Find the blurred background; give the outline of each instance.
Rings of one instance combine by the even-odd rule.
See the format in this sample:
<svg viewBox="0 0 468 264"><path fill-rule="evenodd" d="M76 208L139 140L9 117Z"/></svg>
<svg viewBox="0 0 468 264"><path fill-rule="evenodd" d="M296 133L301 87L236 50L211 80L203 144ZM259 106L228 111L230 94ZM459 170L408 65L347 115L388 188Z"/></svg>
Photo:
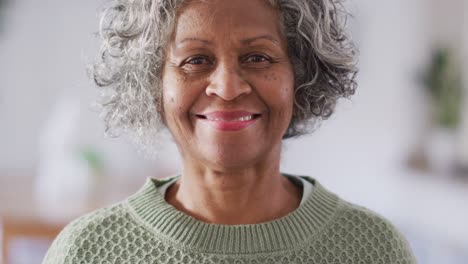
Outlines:
<svg viewBox="0 0 468 264"><path fill-rule="evenodd" d="M354 17L348 22L360 51L358 90L351 100L342 100L333 116L313 134L285 142L281 169L285 172L314 176L328 188L348 200L368 207L389 219L404 232L421 264L468 264L468 0L352 0L346 3ZM148 176L163 177L172 175L180 171L180 160L169 136L162 137L160 155L154 159L145 158L126 138L111 139L103 136L104 129L95 103L99 95L87 74L87 68L97 53L99 45L96 35L101 1L25 0L0 0L0 245L3 263L40 263L52 239L65 224L81 214L121 200L138 189Z"/></svg>

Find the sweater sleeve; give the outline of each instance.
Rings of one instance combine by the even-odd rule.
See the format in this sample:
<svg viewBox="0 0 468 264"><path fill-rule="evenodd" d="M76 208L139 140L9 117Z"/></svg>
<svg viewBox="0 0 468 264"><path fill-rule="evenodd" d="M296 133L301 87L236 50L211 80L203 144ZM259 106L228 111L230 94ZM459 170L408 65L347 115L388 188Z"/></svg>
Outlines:
<svg viewBox="0 0 468 264"><path fill-rule="evenodd" d="M48 250L43 260L42 264L58 264L71 263L70 261L72 249L75 245L76 238L79 236L82 223L82 219L77 219L66 226L59 234L54 240L52 244Z"/></svg>
<svg viewBox="0 0 468 264"><path fill-rule="evenodd" d="M87 239L89 235L89 228L95 224L88 218L88 214L75 220L66 226L53 241L44 258L42 264L63 264L82 263L86 258L84 255L88 246L88 242Z"/></svg>
<svg viewBox="0 0 468 264"><path fill-rule="evenodd" d="M392 261L388 263L403 264L415 264L417 263L416 259L408 242L401 232L387 220L383 218L384 225L389 229L385 231L389 238L392 247L387 250L393 251L393 255L395 258L391 260Z"/></svg>
<svg viewBox="0 0 468 264"><path fill-rule="evenodd" d="M89 239L92 234L100 230L100 227L109 225L112 222L108 219L114 219L116 214L120 214L120 204L103 208L89 213L82 216L68 224L57 236L48 250L43 260L42 264L60 264L83 263L95 263L89 259L87 252L91 249L91 243Z"/></svg>
<svg viewBox="0 0 468 264"><path fill-rule="evenodd" d="M366 208L355 205L349 206L344 214L347 223L353 223L352 227L358 235L353 238L360 242L361 250L372 253L371 255L377 256L375 263L390 264L416 264L417 262L413 254L409 243L403 235L390 221L376 213Z"/></svg>
<svg viewBox="0 0 468 264"><path fill-rule="evenodd" d="M398 262L396 263L411 264L415 264L417 263L416 259L408 242L401 232L395 228L395 239L397 247L398 249L399 247Z"/></svg>

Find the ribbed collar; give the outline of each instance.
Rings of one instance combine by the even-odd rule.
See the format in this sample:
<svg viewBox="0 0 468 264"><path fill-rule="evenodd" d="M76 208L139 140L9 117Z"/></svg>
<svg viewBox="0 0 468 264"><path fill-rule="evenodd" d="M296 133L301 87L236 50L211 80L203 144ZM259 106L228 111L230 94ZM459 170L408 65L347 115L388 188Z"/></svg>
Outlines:
<svg viewBox="0 0 468 264"><path fill-rule="evenodd" d="M198 220L180 211L165 201L164 197L159 193L157 188L174 178L161 180L149 178L141 189L127 200L129 206L137 218L166 239L183 247L187 247L200 252L231 254L247 254L263 252L271 252L296 248L316 234L328 222L335 212L339 201L338 197L324 188L314 179L304 176L300 176L314 184L314 189L312 194L305 203L292 212L280 218L270 221L257 224L235 225L226 225L206 223Z"/></svg>

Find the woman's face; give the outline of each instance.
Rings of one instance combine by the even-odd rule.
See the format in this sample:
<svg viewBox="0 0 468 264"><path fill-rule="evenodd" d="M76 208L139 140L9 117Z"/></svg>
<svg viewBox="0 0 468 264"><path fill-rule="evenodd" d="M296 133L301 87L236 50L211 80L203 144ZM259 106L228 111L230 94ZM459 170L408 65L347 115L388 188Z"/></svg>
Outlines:
<svg viewBox="0 0 468 264"><path fill-rule="evenodd" d="M192 1L181 8L172 41L167 48L163 76L163 101L164 119L176 142L185 161L190 161L220 168L241 168L254 165L279 155L282 137L292 118L294 73L288 56L286 40L280 32L278 12L266 0L214 0L212 1Z"/></svg>

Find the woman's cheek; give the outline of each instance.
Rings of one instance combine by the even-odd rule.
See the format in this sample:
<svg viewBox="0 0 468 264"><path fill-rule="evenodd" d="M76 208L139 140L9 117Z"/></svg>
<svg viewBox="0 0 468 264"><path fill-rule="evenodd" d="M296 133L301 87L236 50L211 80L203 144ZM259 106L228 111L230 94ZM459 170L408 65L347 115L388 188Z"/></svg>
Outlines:
<svg viewBox="0 0 468 264"><path fill-rule="evenodd" d="M270 73L265 73L263 76L264 81L267 82L271 82L275 81L274 82L278 81L278 78L276 72L272 72Z"/></svg>
<svg viewBox="0 0 468 264"><path fill-rule="evenodd" d="M271 72L263 74L262 83L260 87L264 87L262 88L268 90L263 93L271 98L270 102L276 102L281 105L284 106L286 102L291 102L293 105L293 82L294 84L293 78L293 74L289 71L285 70L280 72Z"/></svg>
<svg viewBox="0 0 468 264"><path fill-rule="evenodd" d="M165 114L170 113L172 107L176 102L176 98L175 91L172 89L167 87L171 85L172 84L166 83L164 84L163 93L163 103Z"/></svg>

